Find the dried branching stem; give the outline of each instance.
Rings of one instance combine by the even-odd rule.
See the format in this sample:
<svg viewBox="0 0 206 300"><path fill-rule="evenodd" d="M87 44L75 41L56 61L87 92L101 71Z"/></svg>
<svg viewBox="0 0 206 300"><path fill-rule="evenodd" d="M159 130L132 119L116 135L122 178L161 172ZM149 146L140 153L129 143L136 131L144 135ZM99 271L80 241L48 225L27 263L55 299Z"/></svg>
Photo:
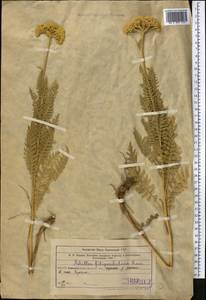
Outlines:
<svg viewBox="0 0 206 300"><path fill-rule="evenodd" d="M173 265L173 234L170 217L170 214L167 203L168 203L167 198L167 172L162 179L163 181L163 188L164 192L163 201L164 206L163 213L164 217L165 217L168 219L164 220L164 222L167 234L168 234L169 238L169 263L164 263L168 266L172 267ZM142 32L141 45L141 50L143 62L143 69L148 82L149 82L149 79L147 73L147 68L145 60L145 49L144 51L145 45L145 34L146 33ZM158 116L156 117L157 129L158 137L160 145L160 152L162 151L161 148L161 139L159 127L159 120ZM153 109L155 112L155 106L153 102ZM162 153L159 154L162 156ZM158 255L159 257L160 259L160 255ZM155 252L157 255L156 251Z"/></svg>
<svg viewBox="0 0 206 300"><path fill-rule="evenodd" d="M143 229L141 225L137 220L130 212L125 204L125 202L119 204L122 212L127 218L130 223L131 223L135 230L139 231L137 232L142 232ZM172 267L171 263L166 261L166 260L161 254L158 250L153 244L150 240L145 232L144 232L141 236L148 244L152 250L153 250L156 255L164 265L168 267Z"/></svg>
<svg viewBox="0 0 206 300"><path fill-rule="evenodd" d="M150 240L148 236L144 231L144 223L138 222L136 218L130 211L126 203L120 203L121 210L133 226L142 236L163 264L168 267L173 267L174 260L173 255L174 246L173 241L173 233L171 223L171 211L175 198L187 188L187 182L189 174L187 169L180 166L171 166L168 168L157 170L162 182L163 194L159 198L155 186L145 170L140 167L129 168L125 170L126 177L115 191L117 198L123 198L130 188L134 187L137 192L145 199L151 202L155 208L165 219L163 223L165 227L168 239L169 247L169 258L165 259L157 248ZM177 135L176 130L177 127L175 117L167 114L160 115L155 113L155 115L149 114L141 119L141 121L146 133L144 137L134 127L133 136L140 151L153 165L169 165L174 162L176 163L181 161L181 149L177 144L175 139ZM158 79L152 66L148 67L146 64L145 53L145 38L147 33L153 31L161 32L161 24L156 18L149 16L138 16L133 18L124 26L123 31L134 38L138 50L141 54L142 62L139 68L143 81L141 85L142 89L142 95L140 95L140 101L141 107L145 113L152 112L167 111L167 107L165 107L159 87ZM125 160L125 164L131 164L137 162L137 153L130 141L126 154L123 154ZM154 219L154 215L150 215L146 223ZM140 33L140 38L138 41L136 38Z"/></svg>
<svg viewBox="0 0 206 300"><path fill-rule="evenodd" d="M34 273L34 267L36 262L36 258L42 234L44 234L48 226L41 225L35 237L36 230L34 228L37 215L37 211L46 193L48 193L51 182L56 181L59 176L67 164L68 158L58 151L53 150L55 128L51 127L32 121L27 130L24 153L27 168L29 172L31 180L31 197L26 190L27 197L29 200L31 212L30 214L31 224L29 224L27 243L28 265L28 273L30 274ZM54 38L58 44L63 44L65 37L65 32L63 27L53 22L47 22L36 27L36 35L37 37L43 34L47 36L48 40L48 45L47 52L44 58L43 66L40 71L37 81L36 92L30 89L30 95L32 99L33 111L33 117L54 125L58 125L59 114L53 116L54 112L54 103L58 90L58 83L55 81L49 86L46 73L51 44ZM54 216L50 216L43 221L48 225L52 225L55 220ZM68 153L69 151L68 146L66 148Z"/></svg>
<svg viewBox="0 0 206 300"><path fill-rule="evenodd" d="M31 206L31 224L29 224L28 239L27 245L28 253L28 273L31 274L34 272L34 268L36 257L36 255L38 250L37 243L35 246L33 245L34 235L34 222L36 218L36 179L37 173L34 177L33 175L32 185L32 189ZM49 54L52 41L52 37L49 37L48 40L48 49L45 56L43 66L43 77L45 77ZM37 166L37 171L39 168L39 166ZM38 247L39 245L40 240L39 238Z"/></svg>

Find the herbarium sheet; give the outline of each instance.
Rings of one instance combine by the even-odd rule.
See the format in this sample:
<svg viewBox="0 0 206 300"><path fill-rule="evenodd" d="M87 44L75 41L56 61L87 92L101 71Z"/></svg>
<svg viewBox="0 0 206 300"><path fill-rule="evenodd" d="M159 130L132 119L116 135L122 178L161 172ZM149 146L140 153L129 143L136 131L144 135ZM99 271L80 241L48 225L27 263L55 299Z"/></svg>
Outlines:
<svg viewBox="0 0 206 300"><path fill-rule="evenodd" d="M189 300L192 295L192 257L193 192L192 187L192 123L191 100L191 17L187 1L3 1L2 95L2 170L1 251L1 293L4 298L72 299L77 298L148 299Z"/></svg>

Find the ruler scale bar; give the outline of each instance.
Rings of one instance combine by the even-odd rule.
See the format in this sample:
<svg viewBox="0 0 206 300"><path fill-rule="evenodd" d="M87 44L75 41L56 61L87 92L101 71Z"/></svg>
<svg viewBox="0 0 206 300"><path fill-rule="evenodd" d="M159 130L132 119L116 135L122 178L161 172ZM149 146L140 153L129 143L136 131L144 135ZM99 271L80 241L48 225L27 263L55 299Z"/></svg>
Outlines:
<svg viewBox="0 0 206 300"><path fill-rule="evenodd" d="M194 233L193 237L194 243L194 278L205 278L205 2L201 1L193 1L193 14L192 37L192 56L193 98L193 121L194 143L193 177L194 187L194 225L193 229Z"/></svg>

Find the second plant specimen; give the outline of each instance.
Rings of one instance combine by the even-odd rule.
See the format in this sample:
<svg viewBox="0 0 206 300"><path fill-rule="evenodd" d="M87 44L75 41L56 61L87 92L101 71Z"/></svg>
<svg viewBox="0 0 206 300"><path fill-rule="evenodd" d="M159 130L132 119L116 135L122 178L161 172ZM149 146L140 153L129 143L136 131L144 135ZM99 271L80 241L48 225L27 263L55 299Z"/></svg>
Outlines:
<svg viewBox="0 0 206 300"><path fill-rule="evenodd" d="M50 49L53 39L60 45L63 44L65 37L65 31L63 27L53 22L47 22L37 26L35 31L37 38L42 34L47 37L48 44L46 50L44 61L39 73L36 86L36 91L30 89L30 94L32 101L33 111L33 115L31 119L31 123L28 127L26 136L24 154L27 168L30 175L31 183L31 193L25 191L30 204L30 221L28 233L27 247L28 257L28 270L29 274L33 273L36 261L37 252L42 235L45 234L46 229L55 222L55 215L53 214L43 219L38 231L35 233L35 227L37 220L37 213L46 193L48 193L50 185L53 181L56 181L64 169L69 158L57 150L53 150L54 142L54 133L59 120L59 114L54 115L54 104L58 89L58 84L56 80L51 84L48 83L48 79L46 73Z"/></svg>
<svg viewBox="0 0 206 300"><path fill-rule="evenodd" d="M137 232L141 232L141 236L149 245L163 264L168 267L173 267L174 236L171 224L171 212L173 208L175 199L187 188L187 183L189 175L187 166L181 166L181 149L176 141L177 131L177 126L175 116L170 114L167 105L165 105L159 88L158 78L152 66L147 66L145 55L145 37L149 39L153 31L161 32L161 26L158 20L154 17L138 16L129 21L125 26L123 30L126 34L134 38L138 52L141 56L139 69L142 79L141 87L142 93L140 96L140 104L143 111L141 121L146 134L143 138L138 129L134 128L133 133L137 148L146 158L149 165L153 167L153 172L157 172L160 178L162 184L161 188L153 184L150 175L151 167L147 170L143 167L129 165L137 162L137 151L130 141L126 154L123 154L125 162L129 166L125 168L124 178L121 184L115 190L116 197L122 199L133 188L137 191L142 198L150 201L156 212L153 212L145 222L142 222L135 217L125 201L119 203L122 212L127 218ZM145 227L155 221L160 215L163 219L167 238L169 255L167 260L151 241L148 235L144 230ZM158 192L162 189L163 193Z"/></svg>

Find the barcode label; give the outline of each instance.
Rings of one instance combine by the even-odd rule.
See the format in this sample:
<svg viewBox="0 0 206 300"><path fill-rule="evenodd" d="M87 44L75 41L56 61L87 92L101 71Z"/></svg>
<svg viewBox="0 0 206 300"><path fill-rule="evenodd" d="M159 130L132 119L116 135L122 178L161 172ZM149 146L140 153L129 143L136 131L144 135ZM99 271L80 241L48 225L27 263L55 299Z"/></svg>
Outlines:
<svg viewBox="0 0 206 300"><path fill-rule="evenodd" d="M178 8L176 9L165 9L163 10L164 20L164 25L186 25L190 24L190 19L189 8Z"/></svg>

